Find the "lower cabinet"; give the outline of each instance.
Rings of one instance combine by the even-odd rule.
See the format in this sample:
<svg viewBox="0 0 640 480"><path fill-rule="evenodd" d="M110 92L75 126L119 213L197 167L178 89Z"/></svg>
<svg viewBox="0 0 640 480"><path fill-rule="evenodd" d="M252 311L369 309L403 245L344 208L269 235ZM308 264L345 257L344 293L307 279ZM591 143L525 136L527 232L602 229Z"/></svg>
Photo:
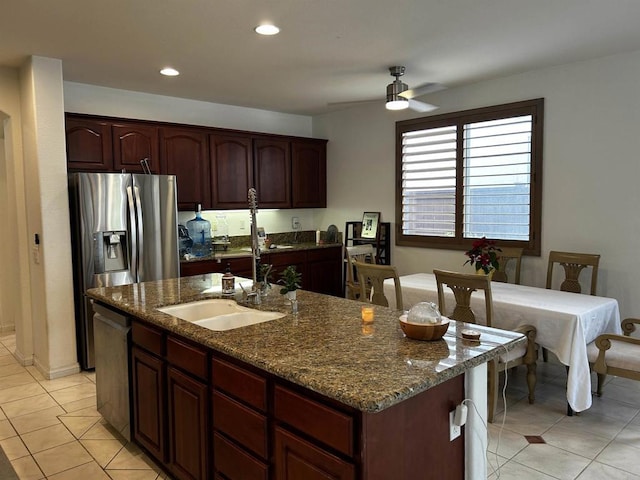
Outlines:
<svg viewBox="0 0 640 480"><path fill-rule="evenodd" d="M277 480L355 480L355 469L353 464L344 461L280 427L275 427L275 467Z"/></svg>
<svg viewBox="0 0 640 480"><path fill-rule="evenodd" d="M262 255L261 264L271 264L273 268L271 274L271 282L276 283L280 278L280 274L288 265L295 265L298 272L302 273L302 286L304 290L336 296L342 296L343 291L342 286L342 246L334 246L314 249L274 253L270 252ZM238 258L224 258L219 262L215 260L206 260L186 262L181 263L181 277L211 273L223 273L229 262L231 271L234 275L248 278L252 278L252 265L250 257L242 257Z"/></svg>
<svg viewBox="0 0 640 480"><path fill-rule="evenodd" d="M362 412L298 386L208 348L135 318L132 324L132 380L134 440L174 477L180 480L212 479L233 480L411 480L419 478L464 479L464 435L449 442L449 413L464 397L464 375L460 375L378 413Z"/></svg>
<svg viewBox="0 0 640 480"><path fill-rule="evenodd" d="M178 479L202 479L207 478L207 429L203 428L208 424L207 415L207 386L191 378L175 368L169 367L167 371L168 399L169 453L169 468Z"/></svg>
<svg viewBox="0 0 640 480"><path fill-rule="evenodd" d="M144 447L161 463L166 462L165 433L165 423L164 419L165 409L165 396L164 365L161 359L135 346L132 349L132 360L131 365L133 386L132 390L133 398L133 438Z"/></svg>

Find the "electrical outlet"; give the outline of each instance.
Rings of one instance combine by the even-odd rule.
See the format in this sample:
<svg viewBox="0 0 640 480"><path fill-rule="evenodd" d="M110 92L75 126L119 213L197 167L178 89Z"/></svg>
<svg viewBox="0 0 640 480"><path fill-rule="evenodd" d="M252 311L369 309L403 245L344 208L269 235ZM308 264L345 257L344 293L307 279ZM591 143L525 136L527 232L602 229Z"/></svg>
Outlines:
<svg viewBox="0 0 640 480"><path fill-rule="evenodd" d="M293 230L297 230L300 228L300 224L299 217L294 217L296 216L292 217L292 228Z"/></svg>
<svg viewBox="0 0 640 480"><path fill-rule="evenodd" d="M450 434L450 441L452 441L457 438L461 435L461 426L455 424L455 410L449 412Z"/></svg>

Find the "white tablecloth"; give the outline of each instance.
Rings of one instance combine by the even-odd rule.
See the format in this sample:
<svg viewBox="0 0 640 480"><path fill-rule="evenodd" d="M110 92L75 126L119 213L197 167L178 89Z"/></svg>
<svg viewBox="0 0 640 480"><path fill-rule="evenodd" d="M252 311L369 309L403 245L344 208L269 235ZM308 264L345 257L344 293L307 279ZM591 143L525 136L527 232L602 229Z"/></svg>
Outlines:
<svg viewBox="0 0 640 480"><path fill-rule="evenodd" d="M591 379L587 356L586 345L594 340L601 333L621 333L619 307L616 299L496 282L491 282L494 312L493 327L511 330L521 325L530 324L537 328L537 343L555 354L562 363L569 366L567 386L567 399L570 406L577 412L588 409L592 404L591 389ZM407 310L417 303L423 301L438 303L435 275L426 273L400 276L404 307ZM484 300L482 292L472 295L472 307L481 323L485 321L484 315L478 314L484 310ZM395 293L392 280L386 280L384 287L384 292L391 305L395 304ZM454 301L451 291L447 287L447 305L453 307ZM442 312L443 316L451 312Z"/></svg>

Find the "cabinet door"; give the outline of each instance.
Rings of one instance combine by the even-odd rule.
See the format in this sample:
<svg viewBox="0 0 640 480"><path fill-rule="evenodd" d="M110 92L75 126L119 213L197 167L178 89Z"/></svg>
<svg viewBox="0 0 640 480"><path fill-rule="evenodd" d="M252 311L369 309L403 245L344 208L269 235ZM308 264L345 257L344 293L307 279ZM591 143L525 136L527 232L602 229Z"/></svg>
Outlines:
<svg viewBox="0 0 640 480"><path fill-rule="evenodd" d="M207 414L206 410L207 400L207 387L203 384L194 380L172 367L167 368L168 397L169 450L169 467L175 476L180 479L207 479Z"/></svg>
<svg viewBox="0 0 640 480"><path fill-rule="evenodd" d="M128 172L137 173L144 173L141 161L146 158L150 169L152 173L156 174L160 174L160 171L158 128L149 125L130 123L117 123L112 126L114 170L119 171L124 170Z"/></svg>
<svg viewBox="0 0 640 480"><path fill-rule="evenodd" d="M113 171L111 132L111 125L104 121L72 117L67 115L65 122L66 133L67 165L69 170L96 171L108 172Z"/></svg>
<svg viewBox="0 0 640 480"><path fill-rule="evenodd" d="M133 420L134 426L133 433L135 440L145 447L155 458L162 462L166 461L165 434L165 419L164 414L165 410L164 397L165 385L162 361L133 345L132 350L132 366Z"/></svg>
<svg viewBox="0 0 640 480"><path fill-rule="evenodd" d="M326 145L325 141L313 142L294 141L292 144L292 184L293 188L292 197L292 208L298 208L313 207L326 208Z"/></svg>
<svg viewBox="0 0 640 480"><path fill-rule="evenodd" d="M206 154L207 150L207 135L198 129L185 129L168 127L161 129L161 174L176 175L178 188L178 209L182 211L193 211L196 203L202 204L202 209L211 209L211 202L209 164Z"/></svg>
<svg viewBox="0 0 640 480"><path fill-rule="evenodd" d="M355 469L353 465L298 437L280 427L275 427L275 458L276 480L355 480Z"/></svg>
<svg viewBox="0 0 640 480"><path fill-rule="evenodd" d="M248 189L253 186L252 155L252 145L251 138L247 136L219 135L210 135L209 140L210 146L209 150L211 167L211 179L213 208L223 209L242 208L248 208Z"/></svg>
<svg viewBox="0 0 640 480"><path fill-rule="evenodd" d="M342 247L336 247L334 248L325 248L309 251L307 257L307 263L306 270L308 273L305 288L307 290L330 295L338 296L342 296Z"/></svg>
<svg viewBox="0 0 640 480"><path fill-rule="evenodd" d="M281 279L280 273L289 265L295 265L297 272L302 273L302 289L307 289L307 282L309 281L306 268L306 252L302 251L296 252L284 252L274 253L269 255L269 261L273 267L271 275L272 283L278 283L276 282ZM274 287L278 292L280 287L274 284Z"/></svg>
<svg viewBox="0 0 640 480"><path fill-rule="evenodd" d="M291 167L290 142L276 139L254 139L254 182L258 197L258 205L262 208L291 208Z"/></svg>

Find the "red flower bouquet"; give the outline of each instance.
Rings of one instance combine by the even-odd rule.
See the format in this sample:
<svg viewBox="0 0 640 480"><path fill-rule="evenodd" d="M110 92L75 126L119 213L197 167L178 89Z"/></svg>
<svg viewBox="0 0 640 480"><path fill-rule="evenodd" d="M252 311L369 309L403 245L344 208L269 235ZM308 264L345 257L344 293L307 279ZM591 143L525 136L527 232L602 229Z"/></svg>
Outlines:
<svg viewBox="0 0 640 480"><path fill-rule="evenodd" d="M492 269L498 270L499 265L497 252L502 250L495 245L495 241L487 240L485 236L480 239L474 241L470 250L464 253L470 258L463 265L470 264L475 267L476 271L481 270L487 275Z"/></svg>

